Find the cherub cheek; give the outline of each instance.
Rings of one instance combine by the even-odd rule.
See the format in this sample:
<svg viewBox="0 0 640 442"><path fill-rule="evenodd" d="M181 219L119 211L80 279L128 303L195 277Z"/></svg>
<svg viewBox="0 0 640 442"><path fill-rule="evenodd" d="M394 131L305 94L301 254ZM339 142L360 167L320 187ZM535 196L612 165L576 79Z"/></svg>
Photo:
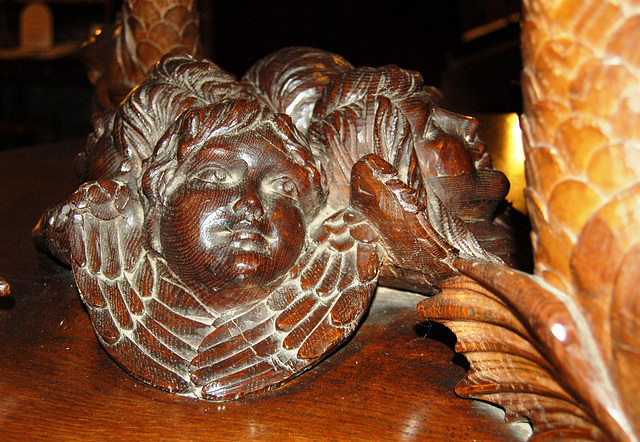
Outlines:
<svg viewBox="0 0 640 442"><path fill-rule="evenodd" d="M214 249L220 247L225 244L231 227L228 220L223 216L223 208L219 208L208 214L200 223L199 228L199 237L203 247L206 249Z"/></svg>
<svg viewBox="0 0 640 442"><path fill-rule="evenodd" d="M300 210L296 207L288 206L275 211L273 215L272 222L281 242L286 245L286 247L292 251L296 251L304 243L305 227L304 219Z"/></svg>

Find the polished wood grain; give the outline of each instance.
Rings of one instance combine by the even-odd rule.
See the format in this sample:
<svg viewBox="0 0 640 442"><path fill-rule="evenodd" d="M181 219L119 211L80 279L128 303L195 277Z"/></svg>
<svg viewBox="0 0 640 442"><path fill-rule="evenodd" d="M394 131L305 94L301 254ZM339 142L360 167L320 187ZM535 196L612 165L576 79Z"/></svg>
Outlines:
<svg viewBox="0 0 640 442"><path fill-rule="evenodd" d="M504 174L494 169L484 143L477 137L477 121L439 108L437 90L424 85L421 74L395 66L354 68L339 55L312 48L291 46L258 61L240 83L212 62L179 53L168 53L119 106L95 115L93 132L78 163L78 172L85 181L69 199L46 211L33 233L38 246L70 266L101 345L132 376L172 393L210 400L230 400L271 390L318 363L352 334L367 310L377 284L429 294L437 293L439 282L457 275L450 262L457 257L493 262L514 262L515 240L507 222L510 209L504 200L509 185Z"/></svg>
<svg viewBox="0 0 640 442"><path fill-rule="evenodd" d="M503 405L509 414L531 418L537 439L574 438L594 440L637 440L640 436L640 409L637 398L640 393L640 316L638 291L640 236L640 158L638 146L638 64L638 4L632 1L525 0L522 30L524 114L522 120L527 185L525 197L533 228L534 274L519 273L498 264L456 259L455 267L469 277L443 284L443 295L422 302L419 310L422 318L442 321L458 335L457 349L468 355L472 369L456 390L463 396L483 399Z"/></svg>
<svg viewBox="0 0 640 442"><path fill-rule="evenodd" d="M419 296L389 291L379 292L368 315L355 338L312 371L306 372L282 389L259 396L226 403L209 403L168 394L138 382L119 369L99 345L81 303L70 271L34 248L29 232L43 210L68 195L77 185L71 165L83 142L77 142L2 152L0 156L0 175L4 182L0 191L0 272L12 286L11 296L0 298L0 422L2 437L10 440L42 438L65 439L121 439L126 438L172 440L292 439L411 440L517 440L524 437L518 426L505 424L497 408L456 397L452 389L464 374L464 368L457 364L450 346L451 338L436 327L417 328L415 309Z"/></svg>
<svg viewBox="0 0 640 442"><path fill-rule="evenodd" d="M94 117L94 131L77 166L84 183L70 198L45 213L33 232L38 246L70 266L99 340L107 352L133 377L170 392L211 400L229 400L270 390L313 366L348 338L366 313L377 284L434 294L440 282L457 275L451 263L456 256L515 265L515 235L509 224L511 208L503 201L509 186L504 174L494 169L484 144L477 136L477 121L439 108L440 93L424 84L419 73L395 66L355 68L340 55L308 47L284 48L258 61L239 82L218 66L197 56L197 23L193 1L125 1L122 22L113 35L102 34L85 48L90 60L107 61L107 69L95 84L98 98L114 88L124 93L133 88L124 100L101 103L107 109Z"/></svg>

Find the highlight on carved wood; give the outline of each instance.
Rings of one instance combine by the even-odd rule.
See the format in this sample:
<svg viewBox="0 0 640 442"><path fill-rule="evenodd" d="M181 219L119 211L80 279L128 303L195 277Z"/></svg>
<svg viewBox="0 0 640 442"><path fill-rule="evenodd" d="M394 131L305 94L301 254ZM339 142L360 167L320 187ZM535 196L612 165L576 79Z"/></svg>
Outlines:
<svg viewBox="0 0 640 442"><path fill-rule="evenodd" d="M123 2L122 11L122 18L117 24L100 29L85 43L83 51L88 67L89 78L95 89L96 100L99 108L108 109L119 104L133 88L147 75L162 56L172 51L180 51L196 56L200 53L199 19L195 0L128 0Z"/></svg>
<svg viewBox="0 0 640 442"><path fill-rule="evenodd" d="M638 120L639 65L634 49L638 41L638 9L632 2L594 1L583 2L530 0L524 2L523 44L525 113L522 118L526 159L527 188L525 195L533 226L535 275L527 275L490 263L460 259L453 263L465 276L442 285L443 293L420 304L420 317L444 322L458 337L456 348L468 358L472 369L456 391L463 396L486 400L503 406L512 420L527 417L533 424L535 439L637 440L640 433L640 335L638 279L640 272L639 235L640 230Z"/></svg>
<svg viewBox="0 0 640 442"><path fill-rule="evenodd" d="M505 177L494 170L475 133L475 122L436 108L434 91L425 89L419 74L395 67L354 69L336 54L304 48L288 48L261 61L238 83L212 63L176 53L165 57L120 106L96 116L96 129L78 166L87 181L69 200L46 213L35 234L40 243L71 267L100 342L114 359L134 376L168 391L214 400L229 399L275 387L318 362L352 333L368 307L377 282L433 293L439 281L456 273L448 262L456 256L501 262L498 257L484 250L468 228L471 224L487 238L504 238L494 252L509 256L508 236L489 219L508 189ZM474 179L495 192L482 211L462 205L459 199L472 196Z"/></svg>
<svg viewBox="0 0 640 442"><path fill-rule="evenodd" d="M503 202L509 186L503 174L494 170L484 146L476 134L476 121L438 108L438 92L424 85L420 74L394 66L353 68L343 57L315 49L297 47L285 49L258 61L239 82L211 62L180 53L167 54L118 106L108 108L94 117L94 131L76 165L85 182L67 201L47 211L34 231L36 243L73 268L75 280L101 344L117 363L137 378L168 391L211 400L226 400L274 388L319 362L353 333L369 305L377 283L431 293L437 292L440 281L458 274L451 262L456 258L511 263L514 250L512 234L501 218L510 210ZM124 42L133 27L125 27Z"/></svg>
<svg viewBox="0 0 640 442"><path fill-rule="evenodd" d="M355 68L340 56L309 48L288 48L259 60L240 81L199 56L194 2L126 2L123 25L87 47L95 53L92 76L103 111L94 118L94 130L76 166L86 183L67 201L45 213L34 234L38 244L71 266L100 342L114 359L135 377L169 391L211 400L231 399L274 388L319 362L356 330L378 283L433 294L418 306L421 319L443 321L458 337L456 348L468 358L471 368L456 392L504 406L509 419L530 419L537 439L566 438L636 440L639 429L640 332L638 328L638 196L637 117L638 65L634 55L638 13L630 1L526 0L523 36L525 113L523 123L527 164L527 204L534 228L535 275L514 271L516 245L507 221L510 209L504 202L509 182L493 168L472 120L438 108L438 91L424 86L419 74L393 66ZM151 71L157 58L173 47L189 54L170 53Z"/></svg>
<svg viewBox="0 0 640 442"><path fill-rule="evenodd" d="M11 288L9 283L2 278L0 278L0 296L7 296L11 294Z"/></svg>

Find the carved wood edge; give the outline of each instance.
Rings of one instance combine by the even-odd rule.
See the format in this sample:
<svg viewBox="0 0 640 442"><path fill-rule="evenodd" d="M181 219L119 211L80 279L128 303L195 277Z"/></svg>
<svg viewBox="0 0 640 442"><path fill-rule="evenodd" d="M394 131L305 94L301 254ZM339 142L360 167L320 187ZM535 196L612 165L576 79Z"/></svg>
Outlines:
<svg viewBox="0 0 640 442"><path fill-rule="evenodd" d="M633 422L640 421L633 397L638 397L637 328L637 301L630 283L634 278L638 253L635 240L620 239L618 232L633 232L620 219L635 202L635 174L621 165L608 177L603 164L621 164L635 160L635 146L620 141L634 138L632 118L617 118L615 123L599 124L596 119L633 113L632 97L625 88L636 81L634 60L621 68L607 68L607 57L597 57L602 48L624 54L623 60L631 59L624 41L634 41L634 25L632 8L605 1L585 3L576 11L571 2L526 1L525 40L523 47L526 65L524 86L527 108L523 126L526 132L528 163L528 205L534 221L536 253L536 277L516 273L495 263L474 264L458 259L453 266L471 279L455 279L442 285L443 293L420 304L422 319L442 319L458 332L460 350L479 359L472 361L472 374L458 390L462 395L481 398L504 405L511 416L526 415L533 421L537 438L573 437L634 439ZM607 248L607 258L617 258L614 276L607 273L607 264L596 266L601 279L590 281L588 256L598 261L598 246L603 236L623 245ZM588 285L604 281L617 287L614 303L588 303ZM565 346L557 343L575 337L578 347L590 357L586 366L559 357L567 353ZM600 205L603 194L608 200L621 181L628 191L610 199L621 203L611 205L586 225L589 211ZM579 155L586 141L588 156L595 152L600 160L588 163L586 179L563 180L577 165L584 173L586 160ZM611 99L595 93L607 88L589 86L608 84L613 77L616 88L608 97L622 98L619 106L611 106ZM599 26L587 21L591 10L598 10L611 26ZM608 46L598 38L598 28L616 30ZM578 276L578 288L574 294L571 269L585 269ZM566 24L570 34L544 40ZM576 110L585 112L586 118L561 120L562 115L573 115ZM571 45L572 36L587 37L588 44ZM518 297L513 287L525 288L531 299ZM611 315L611 324L600 328L602 313ZM575 77L566 74L566 66L582 68ZM586 378L593 380L601 394L590 391ZM549 309L536 303L540 297L549 301ZM492 333L499 333L505 342L493 342ZM466 297L462 305L452 301L462 293ZM580 247L574 247L581 232L585 239ZM610 140L615 142L611 148L597 150ZM503 367L508 360L513 370L495 370ZM500 374L490 382L484 378L492 373ZM573 93L572 102L566 105L569 89ZM555 312L563 318L561 322L553 322ZM398 273L388 272L389 279L398 279ZM596 301L611 296L595 294ZM595 191L583 182L597 184ZM577 202L573 205L565 203L566 198ZM407 277L412 271L405 269L402 276ZM541 379L526 376L535 372ZM566 258L573 249L575 258ZM477 317L478 310L483 312L484 318ZM588 209L574 210L582 205Z"/></svg>
<svg viewBox="0 0 640 442"><path fill-rule="evenodd" d="M0 296L7 296L11 294L11 288L9 283L2 278L0 276Z"/></svg>
<svg viewBox="0 0 640 442"><path fill-rule="evenodd" d="M640 192L638 110L629 104L637 98L640 81L638 57L629 49L638 44L638 10L631 2L595 1L587 2L524 0L523 43L525 113L522 118L526 159L527 188L525 194L533 228L535 275L520 273L496 264L458 260L454 264L463 276L442 284L442 293L419 304L421 319L442 321L459 337L456 348L468 358L472 369L456 390L461 396L486 400L504 407L510 419L528 418L533 424L535 441L563 438L598 440L638 440L640 429L640 326L640 295L637 282L640 276L639 199Z"/></svg>

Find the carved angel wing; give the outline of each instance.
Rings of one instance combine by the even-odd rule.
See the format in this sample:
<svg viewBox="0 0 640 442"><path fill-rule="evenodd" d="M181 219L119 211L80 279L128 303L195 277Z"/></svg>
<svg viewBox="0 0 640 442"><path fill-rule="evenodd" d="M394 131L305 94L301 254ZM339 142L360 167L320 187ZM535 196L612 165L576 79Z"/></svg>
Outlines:
<svg viewBox="0 0 640 442"><path fill-rule="evenodd" d="M100 342L113 359L134 377L168 391L213 400L231 399L275 387L310 367L350 336L367 310L374 291L380 266L377 244L378 234L357 211L339 212L323 222L311 241L308 250L268 298L256 304L241 307L217 316L197 301L166 264L165 260L146 244L141 203L126 184L113 180L101 180L83 185L67 202L70 260L78 288Z"/></svg>
<svg viewBox="0 0 640 442"><path fill-rule="evenodd" d="M329 173L333 187L328 202L329 207L339 210L348 203L350 195L351 169L359 159L369 154L376 154L398 169L408 184L420 187L418 176L420 172L416 161L410 161L414 154L413 129L407 115L412 109L407 109L403 106L419 103L423 111L429 113L435 91L426 91L417 72L402 70L394 65L382 68L359 68L337 76L329 85L316 105L309 133L310 143L319 152L324 155L331 166Z"/></svg>
<svg viewBox="0 0 640 442"><path fill-rule="evenodd" d="M452 265L453 260L459 256L471 259L501 263L502 261L482 248L474 236L460 219L449 213L436 195L423 196L419 190L413 189L400 180L398 171L385 161L376 155L372 154L361 159L354 165L352 175L352 202L367 218L381 235L380 242L384 244L385 262L381 271L381 282L397 287L421 291L425 293L433 293L438 291L439 282L454 276L458 273Z"/></svg>
<svg viewBox="0 0 640 442"><path fill-rule="evenodd" d="M366 215L380 233L386 256L381 273L381 283L398 287L418 289L431 293L437 290L438 281L451 277L456 273L449 264L454 256L478 257L484 260L495 260L492 254L485 252L468 225L476 220L490 227L496 207L506 192L504 175L494 170L476 135L473 121L438 109L435 105L438 96L436 91L425 87L419 74L392 66L380 68L359 68L334 78L316 105L313 122L309 132L312 145L326 156L330 169L332 187L328 205L337 210L349 200ZM472 212L463 202L475 197L476 190L472 190L478 176L484 176L496 191ZM459 200L444 192L443 181L452 189L458 184L460 188L456 190ZM511 241L503 236L504 243Z"/></svg>
<svg viewBox="0 0 640 442"><path fill-rule="evenodd" d="M303 134L307 134L315 104L325 88L332 78L341 73L351 70L353 66L341 56L317 49L304 47L290 47L278 51L262 59L252 66L242 79L242 84L273 111L290 115L294 124Z"/></svg>
<svg viewBox="0 0 640 442"><path fill-rule="evenodd" d="M171 392L189 393L191 389L187 368L190 360L195 356L198 343L209 330L212 317L190 294L174 275L159 256L146 245L141 204L127 185L113 180L102 180L83 185L71 198L68 204L72 206L73 216L69 237L72 268L81 297L88 309L96 334L106 351L127 371L135 377Z"/></svg>
<svg viewBox="0 0 640 442"><path fill-rule="evenodd" d="M379 258L376 248L377 234L357 212L345 211L328 218L315 234L310 248L288 274L285 281L264 301L221 316L213 324L215 330L204 339L191 365L192 379L202 398L213 400L226 400L273 388L315 364L324 356L350 336L367 310L375 288L379 266Z"/></svg>

